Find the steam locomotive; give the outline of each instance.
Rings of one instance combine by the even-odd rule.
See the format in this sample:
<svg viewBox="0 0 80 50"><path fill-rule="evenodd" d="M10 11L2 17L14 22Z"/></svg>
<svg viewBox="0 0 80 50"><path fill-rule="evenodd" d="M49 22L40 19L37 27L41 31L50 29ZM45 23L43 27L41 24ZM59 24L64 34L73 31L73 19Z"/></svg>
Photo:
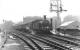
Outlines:
<svg viewBox="0 0 80 50"><path fill-rule="evenodd" d="M39 19L34 21L30 23L29 28L36 31L48 31L52 30L53 26L52 28L52 19L50 19L50 21L46 19L46 15L44 15L44 19L40 19L39 21Z"/></svg>
<svg viewBox="0 0 80 50"><path fill-rule="evenodd" d="M50 21L46 19L46 15L45 14L43 19L38 19L33 21L26 24L20 25L17 27L16 26L17 30L21 30L20 31L22 30L24 31L28 30L39 31L48 31L52 30L53 26L52 28L52 19L50 19Z"/></svg>

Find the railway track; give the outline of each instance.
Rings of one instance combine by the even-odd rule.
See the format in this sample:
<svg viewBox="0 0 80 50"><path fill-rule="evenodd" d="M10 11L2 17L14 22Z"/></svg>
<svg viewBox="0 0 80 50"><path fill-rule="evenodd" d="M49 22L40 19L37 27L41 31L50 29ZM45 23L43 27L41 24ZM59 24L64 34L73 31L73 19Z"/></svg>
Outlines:
<svg viewBox="0 0 80 50"><path fill-rule="evenodd" d="M53 41L69 48L74 48L74 47L80 48L80 45L74 42L72 42L68 40L62 39L61 38L57 38L57 37L51 37L51 36L46 37L45 39L49 39L50 41ZM43 38L44 38L44 37Z"/></svg>
<svg viewBox="0 0 80 50"><path fill-rule="evenodd" d="M32 34L27 34L27 33L19 32L17 33L17 36L21 37L23 39L25 40L28 39L27 41L29 40L31 43L28 43L29 44L34 48L34 50L38 49L38 50L44 50L46 48L51 50L52 49L53 50L53 49L56 49L56 50L72 50L76 48L77 50L80 50L78 48L80 48L80 45L77 43L74 42L75 40L74 38L73 39L71 38L70 39L66 37L64 38L65 37L59 36L59 35L54 35L53 37L52 35L49 36L49 35L46 37L44 35L32 35ZM32 43L33 45L30 44ZM78 40L78 39L75 39ZM24 37L24 38L23 38ZM34 46L33 46L34 45Z"/></svg>
<svg viewBox="0 0 80 50"><path fill-rule="evenodd" d="M45 38L45 39L49 39L49 40L56 42L62 45L71 48L71 49L74 49L74 48L80 48L80 44L78 44L77 42L74 42L74 40L79 41L80 42L79 39L72 39L72 40L70 39L69 38L67 39L67 37L65 38L64 37L60 37L59 35L58 36L55 36L55 35L42 35L40 34L39 36L43 37L43 38ZM44 36L46 36L44 37ZM46 38L45 37L46 37Z"/></svg>
<svg viewBox="0 0 80 50"><path fill-rule="evenodd" d="M76 38L69 37L58 35L51 35L50 37L54 38L55 37L57 39L65 41L69 44L75 45L76 46L80 46L80 39L76 39Z"/></svg>
<svg viewBox="0 0 80 50"><path fill-rule="evenodd" d="M70 44L76 46L80 46L80 44L76 42L76 41L80 42L80 41L72 39L68 39L63 37L55 36L48 36L52 38L53 38L66 42L68 44Z"/></svg>
<svg viewBox="0 0 80 50"><path fill-rule="evenodd" d="M30 38L35 39L41 41L45 41L43 42L51 46L52 48L54 46L60 49L60 50L64 49L63 50L69 49L67 50L71 50L71 49L62 45L61 45L58 43L48 40L44 38L39 37L41 36L37 36L36 36L33 35L28 37L32 37ZM24 34L24 36L25 36L25 35Z"/></svg>
<svg viewBox="0 0 80 50"><path fill-rule="evenodd" d="M43 41L39 41L39 40L34 40L36 38L32 39L26 36L26 37L23 38L22 34L21 36L15 35L16 36L21 39L22 41L24 41L29 44L28 45L32 50L47 50L47 49L53 50L54 49L54 46L53 47L50 47L50 46L46 45L46 43L43 43ZM29 41L29 42L26 42L26 41ZM33 44L33 45L30 45L30 44ZM38 42L35 42L38 41ZM42 47L41 44L42 44ZM28 38L26 39L26 38ZM39 43L41 43L39 44ZM14 35L14 34L13 34ZM22 36L22 37L21 37ZM28 39L28 40L27 39ZM42 43L43 43L43 44ZM34 46L33 46L34 45Z"/></svg>
<svg viewBox="0 0 80 50"><path fill-rule="evenodd" d="M17 35L13 34L11 35L15 36L25 43L31 50L35 50L35 49L31 44L21 37Z"/></svg>
<svg viewBox="0 0 80 50"><path fill-rule="evenodd" d="M16 37L17 36L20 36L17 38L21 37L19 38L24 40L23 41L25 40L26 41L30 40L29 41L34 44L34 48L33 45L29 45L31 43L27 42L28 44L28 46L31 46L32 49L37 50L35 49L41 50L45 50L46 47L47 48L50 50L54 50L52 49L56 50L54 49L59 50L73 50L69 48L56 43L56 42L51 41L40 37L39 36L29 35L31 34L27 35L26 35L22 33L17 33ZM42 47L39 43L44 44L43 46ZM47 46L45 47L44 46L44 45ZM27 40L27 39L28 39L29 40ZM46 49L46 50L47 50L48 49Z"/></svg>
<svg viewBox="0 0 80 50"><path fill-rule="evenodd" d="M46 39L42 38L38 36L27 36L33 39L37 40L46 44L50 46L50 47L54 47L59 49L60 50L67 50L65 49L71 50L71 49L61 45L55 42L50 41ZM24 36L25 36L25 35L24 34Z"/></svg>
<svg viewBox="0 0 80 50"><path fill-rule="evenodd" d="M76 43L80 42L80 39L75 38L71 37L64 36L58 35L53 35L53 37L57 37L60 38L71 41Z"/></svg>

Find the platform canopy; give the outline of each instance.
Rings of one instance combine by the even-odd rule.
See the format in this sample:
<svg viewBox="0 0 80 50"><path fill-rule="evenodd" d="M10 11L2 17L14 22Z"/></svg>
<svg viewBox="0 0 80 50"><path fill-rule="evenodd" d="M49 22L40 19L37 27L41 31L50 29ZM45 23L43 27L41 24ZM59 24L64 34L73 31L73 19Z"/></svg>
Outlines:
<svg viewBox="0 0 80 50"><path fill-rule="evenodd" d="M69 21L67 22L66 22L60 25L61 26L67 26L75 21Z"/></svg>
<svg viewBox="0 0 80 50"><path fill-rule="evenodd" d="M57 28L68 29L78 29L80 26L80 22L78 21L70 21L63 23Z"/></svg>

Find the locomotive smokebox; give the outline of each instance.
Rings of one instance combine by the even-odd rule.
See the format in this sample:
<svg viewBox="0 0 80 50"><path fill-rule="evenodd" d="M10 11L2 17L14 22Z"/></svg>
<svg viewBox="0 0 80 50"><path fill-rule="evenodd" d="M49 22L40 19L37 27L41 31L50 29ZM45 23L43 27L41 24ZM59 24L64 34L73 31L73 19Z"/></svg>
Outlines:
<svg viewBox="0 0 80 50"><path fill-rule="evenodd" d="M44 20L46 20L46 15L44 15Z"/></svg>

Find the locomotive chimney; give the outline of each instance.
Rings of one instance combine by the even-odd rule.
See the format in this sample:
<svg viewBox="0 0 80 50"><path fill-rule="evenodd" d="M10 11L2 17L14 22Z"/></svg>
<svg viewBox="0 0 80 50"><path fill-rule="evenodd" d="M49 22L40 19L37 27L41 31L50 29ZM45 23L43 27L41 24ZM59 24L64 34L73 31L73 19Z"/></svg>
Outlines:
<svg viewBox="0 0 80 50"><path fill-rule="evenodd" d="M44 15L44 20L46 20L46 15Z"/></svg>

